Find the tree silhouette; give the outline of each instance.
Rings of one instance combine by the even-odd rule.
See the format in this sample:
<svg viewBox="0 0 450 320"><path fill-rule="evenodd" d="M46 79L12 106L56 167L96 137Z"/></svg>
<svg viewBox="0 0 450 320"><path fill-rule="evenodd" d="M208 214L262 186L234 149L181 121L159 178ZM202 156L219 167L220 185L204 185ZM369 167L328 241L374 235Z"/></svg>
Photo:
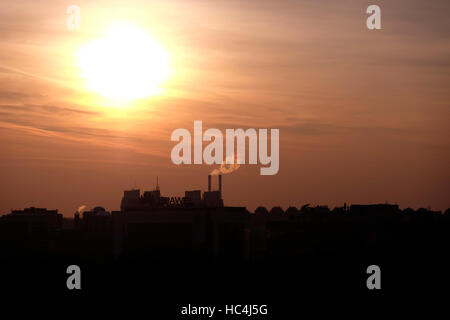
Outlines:
<svg viewBox="0 0 450 320"><path fill-rule="evenodd" d="M255 210L255 214L267 214L269 213L267 209L265 207L261 206L260 206Z"/></svg>

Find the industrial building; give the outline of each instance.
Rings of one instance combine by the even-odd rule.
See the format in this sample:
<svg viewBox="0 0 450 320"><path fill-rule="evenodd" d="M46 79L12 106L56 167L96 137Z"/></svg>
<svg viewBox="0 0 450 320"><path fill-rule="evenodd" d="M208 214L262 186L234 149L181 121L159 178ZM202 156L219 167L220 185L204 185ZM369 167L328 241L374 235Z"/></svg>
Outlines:
<svg viewBox="0 0 450 320"><path fill-rule="evenodd" d="M198 190L185 191L185 197L162 197L158 182L154 191L144 191L142 195L139 190L133 190L125 191L121 203L121 211L112 211L113 237L113 247L114 255L118 256L124 253L145 254L158 251L158 255L177 257L195 254L205 257L219 258L231 255L236 258L243 259L248 256L248 228L250 215L245 207L224 207L222 196L222 176L217 174L218 184L218 190L212 190L212 176L208 175L208 190L202 193Z"/></svg>
<svg viewBox="0 0 450 320"><path fill-rule="evenodd" d="M137 211L141 210L156 211L160 209L175 208L193 208L197 209L204 208L220 208L224 206L222 198L222 175L218 175L218 190L212 190L212 176L208 174L208 191L204 192L202 197L200 190L185 191L185 197L167 197L161 196L158 180L155 190L149 191L144 191L142 196L139 189L129 190L125 191L121 203L121 211Z"/></svg>

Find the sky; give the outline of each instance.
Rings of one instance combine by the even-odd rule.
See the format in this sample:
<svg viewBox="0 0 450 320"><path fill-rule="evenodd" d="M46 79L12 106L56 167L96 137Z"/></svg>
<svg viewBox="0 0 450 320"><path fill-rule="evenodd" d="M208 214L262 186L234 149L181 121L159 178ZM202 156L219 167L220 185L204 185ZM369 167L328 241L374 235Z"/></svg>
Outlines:
<svg viewBox="0 0 450 320"><path fill-rule="evenodd" d="M259 206L299 207L304 204L337 206L360 203L395 203L404 208L430 207L438 211L450 207L450 128L450 36L450 1L438 0L430 2L414 0L382 1L318 0L242 1L170 0L166 1L30 0L6 0L0 4L0 214L30 206L58 209L66 216L72 216L79 206L103 206L108 210L118 210L124 189L152 190L158 176L162 194L182 196L185 190L207 189L207 175L218 165L174 165L169 155L175 143L169 140L174 129L185 128L193 132L193 120L202 120L204 128L276 128L280 130L280 170L275 176L260 176L258 165L245 165L223 177L223 196L226 205L245 206L252 210ZM77 53L85 44L102 37L108 26L117 22L130 22L149 33L170 55L172 75L161 85L162 93L134 101L118 102L102 96L87 87L77 61ZM366 9L372 3L381 7L382 30L366 29ZM80 6L81 21L80 30L68 30L66 8L71 5Z"/></svg>

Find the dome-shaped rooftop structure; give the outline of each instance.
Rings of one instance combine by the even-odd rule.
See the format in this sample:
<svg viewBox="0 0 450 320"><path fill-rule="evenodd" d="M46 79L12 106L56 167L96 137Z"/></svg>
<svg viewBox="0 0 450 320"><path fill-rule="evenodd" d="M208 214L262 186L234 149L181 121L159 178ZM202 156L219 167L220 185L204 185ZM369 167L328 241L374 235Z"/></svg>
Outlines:
<svg viewBox="0 0 450 320"><path fill-rule="evenodd" d="M100 206L93 208L92 211L95 215L102 216L108 216L111 214L105 210L106 209Z"/></svg>

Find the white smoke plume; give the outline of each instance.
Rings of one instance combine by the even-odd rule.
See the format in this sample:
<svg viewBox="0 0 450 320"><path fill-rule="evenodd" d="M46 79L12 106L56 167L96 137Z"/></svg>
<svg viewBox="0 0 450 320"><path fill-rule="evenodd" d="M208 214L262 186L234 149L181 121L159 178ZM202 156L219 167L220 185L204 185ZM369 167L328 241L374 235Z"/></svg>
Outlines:
<svg viewBox="0 0 450 320"><path fill-rule="evenodd" d="M236 156L233 164L227 164L226 161L221 164L219 168L215 169L211 172L211 175L226 174L231 173L237 170L240 166L241 165L237 163Z"/></svg>
<svg viewBox="0 0 450 320"><path fill-rule="evenodd" d="M86 207L85 205L81 205L77 210L78 213L81 214L83 213Z"/></svg>

